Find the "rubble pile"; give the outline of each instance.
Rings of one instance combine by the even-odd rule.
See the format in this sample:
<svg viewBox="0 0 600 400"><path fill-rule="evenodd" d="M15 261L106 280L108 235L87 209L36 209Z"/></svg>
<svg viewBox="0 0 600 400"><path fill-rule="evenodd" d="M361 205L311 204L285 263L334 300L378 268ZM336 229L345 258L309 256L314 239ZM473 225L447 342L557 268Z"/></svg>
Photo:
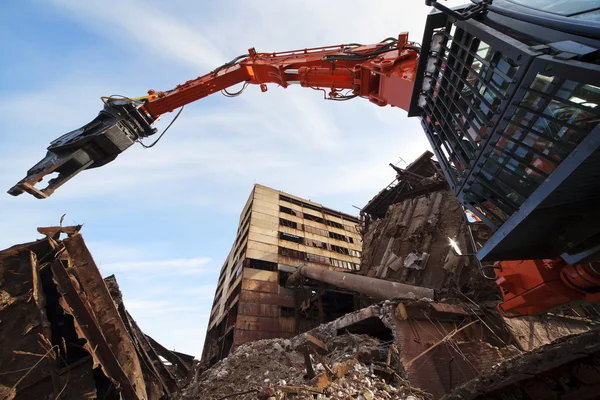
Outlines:
<svg viewBox="0 0 600 400"><path fill-rule="evenodd" d="M432 398L426 392L411 387L404 377L397 347L370 336L347 333L342 335L325 338L323 342L309 334L303 334L291 339L270 339L247 343L238 347L230 356L204 371L198 370L194 379L181 393L179 400L219 400L228 398L277 400L288 399L316 399L363 400L386 399L419 400Z"/></svg>

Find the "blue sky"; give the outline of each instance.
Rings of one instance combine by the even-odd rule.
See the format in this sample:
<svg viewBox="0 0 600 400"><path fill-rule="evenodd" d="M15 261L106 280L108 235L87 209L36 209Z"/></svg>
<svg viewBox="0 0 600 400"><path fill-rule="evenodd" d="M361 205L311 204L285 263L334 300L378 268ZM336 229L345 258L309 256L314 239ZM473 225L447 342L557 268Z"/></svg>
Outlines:
<svg viewBox="0 0 600 400"><path fill-rule="evenodd" d="M217 94L189 106L158 145L147 151L135 145L106 167L82 173L44 201L23 195L16 198L0 193L0 249L39 237L35 227L57 224L61 215L66 213L65 224L85 224L82 232L104 277L115 272L129 310L144 330L167 347L199 356L219 270L235 236L239 214L255 182L314 200L332 208L355 214L353 205L362 206L395 177L387 163L413 159L429 147L417 119L407 119L404 110L377 107L361 99L340 103L323 101L321 93L298 87L283 89L271 86L266 94L253 86L233 100ZM100 95L144 95L148 89L165 90L204 73L253 47L260 51L277 51L350 42L372 43L408 30L412 40L420 41L428 8L420 1L381 0L371 5L362 1L221 1L217 2L133 0L7 0L0 9L0 119L2 123L0 186L3 192L24 177L26 170L41 159L49 141L92 120L101 108ZM173 116L165 115L157 128L165 127Z"/></svg>

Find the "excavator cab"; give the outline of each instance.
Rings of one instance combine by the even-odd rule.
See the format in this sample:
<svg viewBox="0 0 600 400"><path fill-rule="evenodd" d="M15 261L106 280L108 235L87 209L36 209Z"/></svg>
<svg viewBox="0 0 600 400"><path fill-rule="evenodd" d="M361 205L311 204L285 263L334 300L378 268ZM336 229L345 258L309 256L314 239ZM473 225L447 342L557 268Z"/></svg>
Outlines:
<svg viewBox="0 0 600 400"><path fill-rule="evenodd" d="M10 189L8 193L15 196L27 192L36 197L42 199L48 197L59 187L78 173L86 169L99 167L114 160L117 156L141 138L154 134L157 130L151 126L152 120L148 114L144 113L139 102L124 100L106 100L104 108L94 120L79 129L70 132L58 138L50 143L45 157L27 172L27 176ZM39 188L35 186L45 178L56 173L56 176L49 179L45 188Z"/></svg>
<svg viewBox="0 0 600 400"><path fill-rule="evenodd" d="M496 232L478 252L480 261L549 259L561 257L570 264L600 260L600 178L600 33L598 2L571 2L507 0L488 3L485 13L466 19L437 11L428 17L409 116L419 116L426 134L448 181L458 200Z"/></svg>
<svg viewBox="0 0 600 400"><path fill-rule="evenodd" d="M591 1L572 2L509 0L496 0L486 5L486 12L472 18L463 18L461 14L435 12L428 17L409 116L420 116L422 125L450 186L461 203L491 228L494 233L488 241L476 247L478 260L488 277L494 271L505 301L499 311L508 316L536 313L572 301L600 301L600 182L600 3Z"/></svg>

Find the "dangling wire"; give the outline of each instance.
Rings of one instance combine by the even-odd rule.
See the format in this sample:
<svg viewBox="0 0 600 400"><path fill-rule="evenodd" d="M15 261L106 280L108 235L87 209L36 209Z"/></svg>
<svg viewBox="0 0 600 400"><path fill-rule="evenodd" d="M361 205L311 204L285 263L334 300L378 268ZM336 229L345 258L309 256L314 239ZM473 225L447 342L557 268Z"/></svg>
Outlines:
<svg viewBox="0 0 600 400"><path fill-rule="evenodd" d="M229 97L236 97L242 94L249 84L248 82L244 82L244 83L241 89L237 92L231 93L226 90L227 89L222 89L221 92L224 96Z"/></svg>
<svg viewBox="0 0 600 400"><path fill-rule="evenodd" d="M169 124L159 136L152 144L148 145L144 144L140 138L138 141L142 146L143 147L147 149L152 147L158 143L161 139L163 136L169 129L178 118L184 108L184 106L182 106L179 110L175 117L173 119Z"/></svg>

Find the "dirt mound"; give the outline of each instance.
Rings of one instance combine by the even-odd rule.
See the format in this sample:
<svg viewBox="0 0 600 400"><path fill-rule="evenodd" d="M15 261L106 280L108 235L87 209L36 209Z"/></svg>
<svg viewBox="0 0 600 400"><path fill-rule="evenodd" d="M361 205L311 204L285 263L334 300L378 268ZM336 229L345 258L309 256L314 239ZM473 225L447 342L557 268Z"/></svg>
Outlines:
<svg viewBox="0 0 600 400"><path fill-rule="evenodd" d="M180 394L179 400L263 399L268 400L293 399L354 399L359 400L391 399L414 400L431 398L427 393L411 387L403 377L399 362L398 351L395 346L366 335L345 334L327 339L318 346L306 341L301 335L291 340L281 339L262 340L241 345L227 358L217 363L209 369L197 374L193 381Z"/></svg>

